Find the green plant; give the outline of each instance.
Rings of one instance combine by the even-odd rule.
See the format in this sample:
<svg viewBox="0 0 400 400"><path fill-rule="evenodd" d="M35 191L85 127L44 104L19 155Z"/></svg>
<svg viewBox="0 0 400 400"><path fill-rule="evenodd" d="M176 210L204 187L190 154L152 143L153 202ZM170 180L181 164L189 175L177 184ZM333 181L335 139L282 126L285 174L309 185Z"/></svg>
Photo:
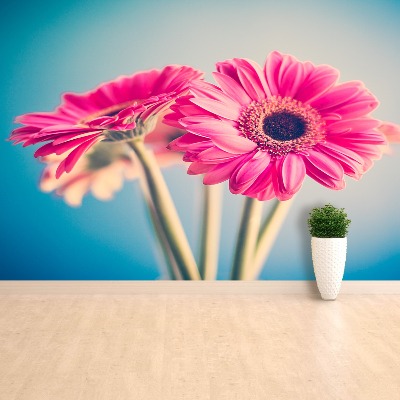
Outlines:
<svg viewBox="0 0 400 400"><path fill-rule="evenodd" d="M313 208L310 213L310 216L308 220L308 225L310 230L311 236L322 238L343 238L347 236L348 230L351 220L347 219L347 215L343 208L340 209L336 208L330 204L328 204L320 208Z"/></svg>

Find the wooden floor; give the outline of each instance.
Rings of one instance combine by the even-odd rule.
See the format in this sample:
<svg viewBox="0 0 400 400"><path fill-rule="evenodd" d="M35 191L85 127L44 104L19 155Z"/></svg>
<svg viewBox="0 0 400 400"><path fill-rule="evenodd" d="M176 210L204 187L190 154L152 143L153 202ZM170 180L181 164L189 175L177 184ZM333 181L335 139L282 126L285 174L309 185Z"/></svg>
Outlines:
<svg viewBox="0 0 400 400"><path fill-rule="evenodd" d="M312 295L214 295L139 295L133 296L69 295L37 295L33 296L3 295L0 299L0 400L80 400L182 400L258 400L293 399L400 400L400 295L341 295L336 302L325 302Z"/></svg>

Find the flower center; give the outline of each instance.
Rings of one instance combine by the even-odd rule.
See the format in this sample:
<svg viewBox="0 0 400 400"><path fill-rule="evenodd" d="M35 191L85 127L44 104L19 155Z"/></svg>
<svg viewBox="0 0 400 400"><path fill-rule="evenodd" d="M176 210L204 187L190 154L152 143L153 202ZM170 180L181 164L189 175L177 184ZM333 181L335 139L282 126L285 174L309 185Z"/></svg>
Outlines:
<svg viewBox="0 0 400 400"><path fill-rule="evenodd" d="M266 100L252 103L243 110L238 121L238 126L244 136L256 143L259 149L266 151L273 156L282 156L290 152L299 152L311 148L316 144L324 141L326 136L325 128L325 124L318 112L310 106L288 97L283 98L274 96Z"/></svg>
<svg viewBox="0 0 400 400"><path fill-rule="evenodd" d="M299 138L305 133L306 129L306 124L304 120L298 116L291 114L287 112L283 111L272 115L266 116L263 122L263 130L265 134L273 139L280 141L287 141Z"/></svg>

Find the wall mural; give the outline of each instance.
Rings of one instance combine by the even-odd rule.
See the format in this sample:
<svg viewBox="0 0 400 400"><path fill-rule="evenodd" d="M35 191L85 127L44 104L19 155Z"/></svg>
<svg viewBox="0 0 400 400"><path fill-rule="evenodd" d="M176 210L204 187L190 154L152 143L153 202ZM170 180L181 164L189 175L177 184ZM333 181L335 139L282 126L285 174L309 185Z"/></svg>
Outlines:
<svg viewBox="0 0 400 400"><path fill-rule="evenodd" d="M172 37L161 36L167 16L150 5L130 3L128 9L157 17L160 25L154 28L159 35L140 38L142 45L138 46L111 29L106 36L106 45L89 50L82 62L101 69L95 77L117 75L116 79L92 79L90 66L80 67L79 56L84 49L72 39L78 36L87 44L97 39L97 25L77 21L79 33L69 31L67 10L49 10L60 17L60 22L52 26L46 16L35 16L48 24L36 28L38 40L22 35L14 39L23 45L9 82L22 81L7 92L15 102L7 110L16 120L8 140L18 147L7 146L7 180L9 196L3 234L8 244L0 279L150 279L196 280L313 279L307 219L312 207L330 203L346 208L352 221L345 279L399 279L399 240L392 234L398 229L399 213L392 199L400 194L393 171L399 166L400 129L397 108L399 92L393 79L400 62L394 38L386 42L383 50L372 40L368 47L352 27L366 25L374 13L353 16L350 12L340 23L348 40L337 48L332 26L322 27L320 39L304 39L278 34L276 40L257 25L240 32L233 31L229 21L206 19L218 32L226 26L231 33L223 41L203 44L198 30L187 28L189 37L181 37L182 28L172 27ZM272 24L279 24L286 12L293 16L293 10L267 2L254 4L256 20L262 10ZM69 47L51 47L62 72L51 71L39 54L49 56L47 47L55 37L71 32ZM345 2L328 16L326 4L307 14L307 9L300 11L310 19L309 31L316 30L323 18L339 17ZM378 10L386 19L375 33L382 43L391 30L400 30L388 10ZM179 38L183 42L169 53L155 51ZM24 90L31 61L45 73L35 73ZM109 47L114 39L125 40L122 54ZM196 14L188 18L195 28L207 15ZM117 6L110 16L111 21L128 14ZM243 17L240 6L232 6L233 22ZM56 77L67 77L72 66L77 71L65 82L52 83ZM63 5L75 15L81 4ZM103 4L96 13L102 16L111 5ZM304 35L294 23L289 33ZM41 193L31 184L38 176ZM374 42L381 56L370 53ZM399 14L399 6L392 4L393 12ZM63 92L59 105L54 101ZM170 8L167 15L177 18Z"/></svg>

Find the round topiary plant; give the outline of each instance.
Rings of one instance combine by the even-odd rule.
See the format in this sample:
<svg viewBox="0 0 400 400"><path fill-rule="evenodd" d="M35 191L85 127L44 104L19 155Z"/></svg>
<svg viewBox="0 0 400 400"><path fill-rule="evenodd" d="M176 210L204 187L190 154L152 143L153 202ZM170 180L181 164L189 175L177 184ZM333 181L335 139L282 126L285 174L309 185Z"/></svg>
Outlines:
<svg viewBox="0 0 400 400"><path fill-rule="evenodd" d="M325 238L343 238L347 236L348 230L351 220L348 219L346 213L343 208L340 209L336 208L330 204L328 204L320 208L313 208L310 213L310 216L308 220L308 224L310 231L312 237Z"/></svg>

